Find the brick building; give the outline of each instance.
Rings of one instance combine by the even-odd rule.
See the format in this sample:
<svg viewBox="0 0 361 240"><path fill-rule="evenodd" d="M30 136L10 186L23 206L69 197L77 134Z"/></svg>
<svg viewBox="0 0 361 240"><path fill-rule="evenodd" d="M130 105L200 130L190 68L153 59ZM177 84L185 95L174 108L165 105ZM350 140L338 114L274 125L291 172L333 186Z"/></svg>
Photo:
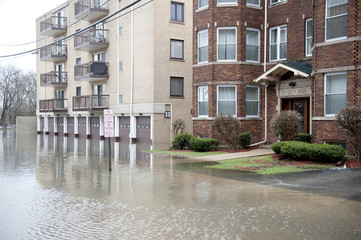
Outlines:
<svg viewBox="0 0 361 240"><path fill-rule="evenodd" d="M220 113L230 113L240 120L244 131L252 131L252 143L266 142L271 143L277 140L270 130L270 121L280 110L297 110L303 118L299 126L299 132L312 134L315 142L324 143L346 144L345 132L337 127L335 117L339 110L348 105L361 105L360 54L359 44L361 40L360 11L360 0L194 0L193 5L193 111L193 133L198 136L217 137L212 127L214 117ZM348 151L352 147L347 145Z"/></svg>

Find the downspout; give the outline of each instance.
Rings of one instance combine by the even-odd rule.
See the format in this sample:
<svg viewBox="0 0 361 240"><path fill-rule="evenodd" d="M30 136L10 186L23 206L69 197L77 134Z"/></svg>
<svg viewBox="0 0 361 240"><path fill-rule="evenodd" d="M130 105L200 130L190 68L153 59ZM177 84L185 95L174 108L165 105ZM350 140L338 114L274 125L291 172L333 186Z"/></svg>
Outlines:
<svg viewBox="0 0 361 240"><path fill-rule="evenodd" d="M131 10L131 50L131 56L130 63L131 67L130 72L131 70L130 77L130 82L131 80L130 87L130 122L131 126L130 139L130 143L132 143L133 134L132 133L132 129L133 109L133 105L134 81L134 10L133 12L134 8L132 5ZM133 0L130 2L133 3Z"/></svg>
<svg viewBox="0 0 361 240"><path fill-rule="evenodd" d="M264 0L265 15L264 16L265 21L264 24L264 67L264 72L266 72L267 68L267 29L268 13L267 4L268 0ZM267 91L269 84L268 82L265 87L265 94L264 92L265 98L265 105L264 109L265 113L265 126L264 139L263 141L251 144L250 146L255 146L266 143L267 141L268 123L267 104L268 106L267 95Z"/></svg>

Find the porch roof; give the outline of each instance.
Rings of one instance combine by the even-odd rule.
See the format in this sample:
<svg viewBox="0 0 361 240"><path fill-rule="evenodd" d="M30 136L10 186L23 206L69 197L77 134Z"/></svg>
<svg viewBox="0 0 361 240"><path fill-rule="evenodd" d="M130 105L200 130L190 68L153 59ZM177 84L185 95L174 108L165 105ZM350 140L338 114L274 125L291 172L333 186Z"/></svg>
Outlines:
<svg viewBox="0 0 361 240"><path fill-rule="evenodd" d="M270 69L265 72L253 81L255 82L266 81L279 81L283 75L290 71L294 73L294 76L298 76L306 78L309 77L311 72L312 72L312 65L302 61L293 61L291 62L285 62L279 63Z"/></svg>

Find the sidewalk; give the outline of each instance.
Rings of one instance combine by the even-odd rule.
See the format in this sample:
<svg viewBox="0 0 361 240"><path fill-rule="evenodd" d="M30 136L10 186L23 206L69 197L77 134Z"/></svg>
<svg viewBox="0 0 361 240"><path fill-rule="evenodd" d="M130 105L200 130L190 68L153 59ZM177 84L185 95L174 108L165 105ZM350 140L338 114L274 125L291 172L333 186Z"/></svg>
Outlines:
<svg viewBox="0 0 361 240"><path fill-rule="evenodd" d="M245 152L241 152L224 154L214 155L199 157L191 157L192 160L203 161L218 161L230 159L240 158L244 158L271 154L275 153L272 150L270 145L259 145L261 146L257 149Z"/></svg>

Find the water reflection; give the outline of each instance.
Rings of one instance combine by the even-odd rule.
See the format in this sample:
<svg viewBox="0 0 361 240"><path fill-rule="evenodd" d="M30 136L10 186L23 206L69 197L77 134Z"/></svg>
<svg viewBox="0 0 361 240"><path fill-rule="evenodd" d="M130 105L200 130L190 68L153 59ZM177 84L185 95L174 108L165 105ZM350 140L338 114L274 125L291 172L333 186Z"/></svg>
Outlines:
<svg viewBox="0 0 361 240"><path fill-rule="evenodd" d="M188 160L144 153L142 150L152 148L148 143L111 142L113 170L109 173L107 142L91 139L64 138L44 135L16 137L11 131L1 140L0 185L0 239L361 239L361 203L335 198L232 180L197 171L177 170Z"/></svg>

